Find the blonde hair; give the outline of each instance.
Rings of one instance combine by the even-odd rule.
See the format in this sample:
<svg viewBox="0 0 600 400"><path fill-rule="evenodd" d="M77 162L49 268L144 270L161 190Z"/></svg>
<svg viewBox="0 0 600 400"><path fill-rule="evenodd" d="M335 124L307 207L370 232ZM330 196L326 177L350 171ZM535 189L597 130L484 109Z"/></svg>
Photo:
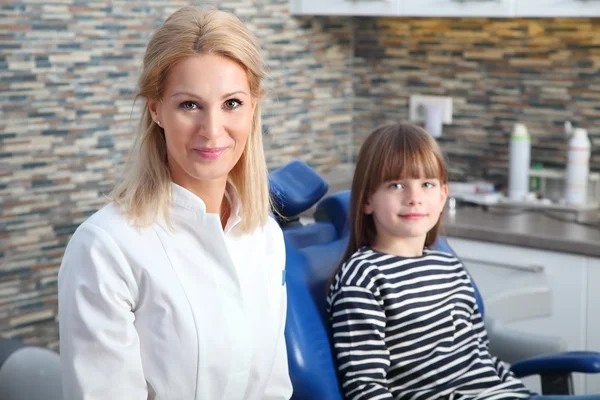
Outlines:
<svg viewBox="0 0 600 400"><path fill-rule="evenodd" d="M173 13L153 35L145 52L141 74L138 81L139 91L137 96L146 99L143 110L132 154L126 166L122 180L116 186L111 194L112 201L120 205L135 225L146 226L162 218L170 224L169 206L171 202L171 177L167 162L167 152L163 129L153 122L147 100L158 100L162 97L169 70L178 62L190 57L206 54L214 54L226 57L240 64L246 70L251 95L256 104L253 115L250 135L241 157L228 176L228 181L239 195L242 215L241 228L246 233L266 223L270 207L267 168L263 149L261 117L259 103L264 94L261 83L266 74L257 40L237 17L224 11L193 7L184 7Z"/></svg>
<svg viewBox="0 0 600 400"><path fill-rule="evenodd" d="M413 179L432 178L439 179L441 184L448 184L448 176L446 164L442 151L433 137L423 129L411 124L396 123L379 127L370 134L363 143L360 149L355 169L351 190L350 210L349 214L350 234L346 250L338 269L361 247L373 245L377 235L376 227L372 215L364 213L364 207L368 199L382 184L398 179ZM441 226L441 216L435 226L426 234L425 247L431 246L435 242Z"/></svg>

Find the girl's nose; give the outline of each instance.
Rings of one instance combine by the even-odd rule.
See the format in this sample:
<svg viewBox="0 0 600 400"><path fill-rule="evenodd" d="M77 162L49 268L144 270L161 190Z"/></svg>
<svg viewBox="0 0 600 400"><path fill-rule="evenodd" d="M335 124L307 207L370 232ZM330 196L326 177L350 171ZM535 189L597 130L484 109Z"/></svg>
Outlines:
<svg viewBox="0 0 600 400"><path fill-rule="evenodd" d="M422 194L423 196L422 190L420 187L416 188L411 187L406 194L406 200L409 205L417 205L422 203Z"/></svg>

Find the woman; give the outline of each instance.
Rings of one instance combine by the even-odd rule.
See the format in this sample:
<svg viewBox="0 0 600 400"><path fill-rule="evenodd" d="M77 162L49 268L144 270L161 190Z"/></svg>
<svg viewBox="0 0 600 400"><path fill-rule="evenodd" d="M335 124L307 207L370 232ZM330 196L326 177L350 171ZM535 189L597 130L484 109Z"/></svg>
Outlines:
<svg viewBox="0 0 600 400"><path fill-rule="evenodd" d="M145 101L140 128L131 159L120 182L111 195L112 202L81 224L68 244L59 273L60 342L65 399L289 399L292 391L288 373L284 331L286 312L286 292L283 279L285 256L282 232L269 214L267 171L262 145L259 103L262 96L263 65L256 40L236 17L221 11L187 7L174 12L154 34L147 47L139 80L140 95Z"/></svg>

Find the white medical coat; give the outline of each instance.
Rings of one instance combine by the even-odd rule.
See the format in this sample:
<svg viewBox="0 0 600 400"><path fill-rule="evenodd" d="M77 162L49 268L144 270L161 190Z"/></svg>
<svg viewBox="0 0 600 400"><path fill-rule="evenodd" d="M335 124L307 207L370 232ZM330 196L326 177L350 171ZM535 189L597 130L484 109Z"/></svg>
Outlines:
<svg viewBox="0 0 600 400"><path fill-rule="evenodd" d="M67 247L58 276L60 348L65 399L139 400L146 399L171 400L237 400L290 399L292 390L288 371L284 332L286 314L285 255L282 231L271 217L266 226L251 234L240 234L236 228L240 220L238 202L233 198L233 212L224 230L217 214L207 214L202 199L173 183L171 213L174 228L172 232L159 223L144 229L132 227L116 205L108 205L93 215L78 228Z"/></svg>

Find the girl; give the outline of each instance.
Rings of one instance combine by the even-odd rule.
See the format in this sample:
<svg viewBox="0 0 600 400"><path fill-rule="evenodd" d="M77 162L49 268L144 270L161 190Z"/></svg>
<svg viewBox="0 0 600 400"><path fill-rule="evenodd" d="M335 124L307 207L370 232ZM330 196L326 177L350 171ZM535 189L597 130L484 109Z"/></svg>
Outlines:
<svg viewBox="0 0 600 400"><path fill-rule="evenodd" d="M436 142L426 131L414 125L394 124L377 128L366 140L360 150L353 180L350 210L351 220L349 244L341 264L333 278L328 297L328 306L339 375L345 397L349 399L507 399L529 398L530 394L521 382L497 359L489 354L487 336L469 277L460 262L451 255L429 249L439 232L441 217L448 191L448 176L443 156Z"/></svg>

